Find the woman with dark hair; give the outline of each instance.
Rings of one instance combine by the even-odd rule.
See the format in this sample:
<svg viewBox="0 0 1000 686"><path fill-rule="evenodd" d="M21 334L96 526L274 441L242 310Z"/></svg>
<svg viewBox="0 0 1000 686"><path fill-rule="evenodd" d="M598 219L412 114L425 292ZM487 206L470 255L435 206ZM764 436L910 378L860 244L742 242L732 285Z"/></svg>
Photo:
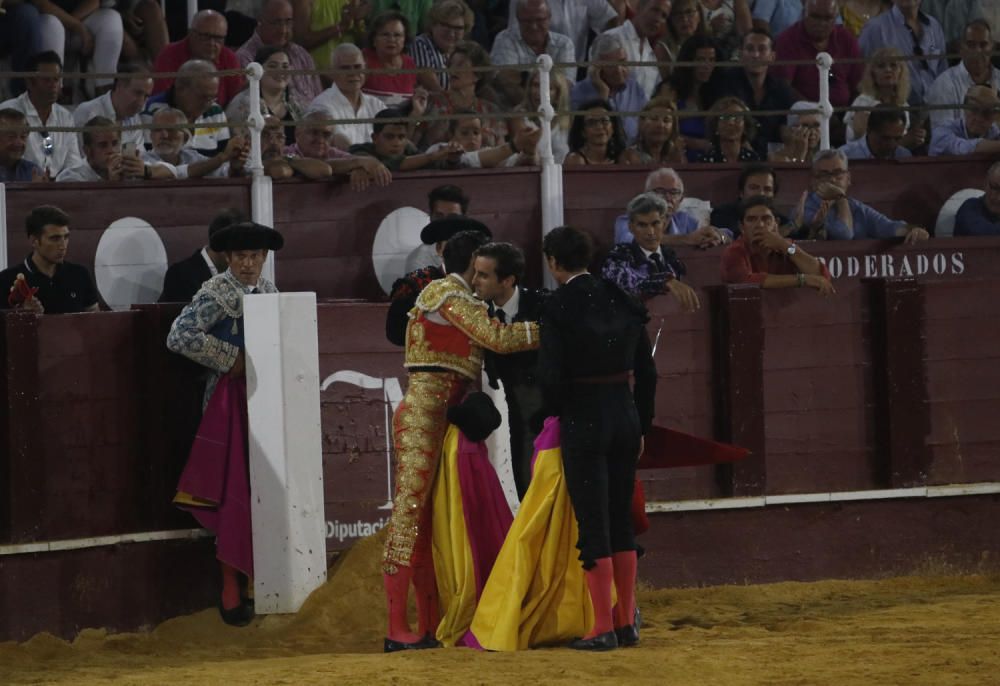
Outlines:
<svg viewBox="0 0 1000 686"><path fill-rule="evenodd" d="M473 28L474 14L463 0L437 0L427 11L425 22L425 32L415 38L409 52L419 67L429 69L418 75L418 82L431 93L444 92L449 87L450 76L448 68L452 54Z"/></svg>
<svg viewBox="0 0 1000 686"><path fill-rule="evenodd" d="M407 70L416 68L416 62L405 52L410 46L411 34L406 16L400 12L389 10L379 14L373 19L367 35L367 44L363 51L366 66L370 69L379 69L386 68ZM362 91L380 99L389 107L400 106L412 99L417 82L417 73L381 74L368 73Z"/></svg>
<svg viewBox="0 0 1000 686"><path fill-rule="evenodd" d="M663 79L669 79L672 70L671 63L679 60L679 53L683 45L691 38L695 36L706 37L708 34L698 0L676 0L672 5L667 21L667 30L654 46L654 52L661 63L660 70Z"/></svg>
<svg viewBox="0 0 1000 686"><path fill-rule="evenodd" d="M575 116L569 135L570 154L565 158L564 165L601 165L616 164L625 147L625 138L619 117L611 116L613 108L607 100L593 100L581 105L580 110L584 113Z"/></svg>
<svg viewBox="0 0 1000 686"><path fill-rule="evenodd" d="M711 149L711 142L706 139L706 123L703 117L683 116L684 111L690 112L705 111L713 100L711 81L719 51L714 41L710 38L702 36L694 36L685 42L678 55L677 62L700 62L699 66L679 66L675 68L671 81L677 100L677 107L682 116L679 128L684 138L688 161L696 161L701 154Z"/></svg>
<svg viewBox="0 0 1000 686"><path fill-rule="evenodd" d="M756 134L757 125L745 103L737 97L723 97L710 108L714 116L708 117L708 130L709 138L712 142L712 148L701 156L698 161L712 163L741 162L759 161L761 159L750 143Z"/></svg>
<svg viewBox="0 0 1000 686"><path fill-rule="evenodd" d="M449 77L447 90L430 96L427 110L428 114L453 114L459 111L470 111L482 114L483 147L492 147L503 144L507 135L507 127L503 119L490 119L489 115L499 112L499 108L492 99L496 97L490 84L491 77L488 72L473 69L491 66L489 55L482 46L471 41L464 41L456 45L449 60ZM438 120L428 125L422 139L422 147L449 140L449 120Z"/></svg>
<svg viewBox="0 0 1000 686"><path fill-rule="evenodd" d="M291 123L301 118L304 108L302 104L295 101L290 88L290 61L286 52L281 48L273 46L264 46L255 53L254 61L264 66L264 74L260 82L260 102L261 112L264 117L272 116L285 123ZM249 114L249 98L250 94L248 85L231 100L226 109L226 118L233 123L245 121ZM295 142L294 126L285 126L286 145Z"/></svg>

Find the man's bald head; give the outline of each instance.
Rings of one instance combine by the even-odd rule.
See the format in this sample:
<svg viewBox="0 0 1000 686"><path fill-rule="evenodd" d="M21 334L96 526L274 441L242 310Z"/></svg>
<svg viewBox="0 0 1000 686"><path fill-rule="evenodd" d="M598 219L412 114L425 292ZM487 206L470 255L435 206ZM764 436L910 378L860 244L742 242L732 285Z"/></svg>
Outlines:
<svg viewBox="0 0 1000 686"><path fill-rule="evenodd" d="M258 19L257 33L264 45L274 47L286 47L292 39L293 27L293 8L289 0L267 0L262 9Z"/></svg>

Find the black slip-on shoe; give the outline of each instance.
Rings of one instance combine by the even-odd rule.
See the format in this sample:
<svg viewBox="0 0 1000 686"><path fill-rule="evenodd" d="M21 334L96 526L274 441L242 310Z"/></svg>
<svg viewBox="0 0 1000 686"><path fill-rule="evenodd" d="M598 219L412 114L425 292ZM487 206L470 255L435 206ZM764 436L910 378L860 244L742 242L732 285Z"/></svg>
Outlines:
<svg viewBox="0 0 1000 686"><path fill-rule="evenodd" d="M616 633L612 630L589 639L581 638L570 643L569 647L576 650L597 651L608 651L618 648L618 642Z"/></svg>

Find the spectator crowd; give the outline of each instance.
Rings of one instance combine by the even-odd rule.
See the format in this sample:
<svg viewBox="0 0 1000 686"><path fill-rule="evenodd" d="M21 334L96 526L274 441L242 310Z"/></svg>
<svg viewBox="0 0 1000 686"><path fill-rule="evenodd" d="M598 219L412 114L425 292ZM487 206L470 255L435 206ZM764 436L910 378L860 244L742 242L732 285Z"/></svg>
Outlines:
<svg viewBox="0 0 1000 686"><path fill-rule="evenodd" d="M0 55L6 52L12 67L34 75L3 84L11 97L0 104L0 182L159 180L237 176L247 173L249 89L241 69L254 60L264 66L259 100L265 119L262 146L265 173L277 178L343 177L358 191L391 183L394 174L413 170L531 166L540 160L539 73L532 66L539 55L548 53L557 65L551 74L552 148L557 163L572 165L650 165L671 168L691 163L812 163L816 181L796 211L775 215L781 234L833 238L903 235L897 221L874 217L849 196L848 160L993 153L1000 149L1000 70L993 66L992 11L981 1L954 3L905 0L520 0L484 3L459 0L259 0L198 11L186 27L154 1L98 3L5 0L0 22ZM724 211L727 226L671 218L666 234L697 243L732 240L739 232L736 205ZM830 122L834 151L820 151L819 73L812 61L820 51L833 55L829 94L836 112ZM64 68L118 76L62 79ZM66 125L87 128L80 133L48 130Z"/></svg>

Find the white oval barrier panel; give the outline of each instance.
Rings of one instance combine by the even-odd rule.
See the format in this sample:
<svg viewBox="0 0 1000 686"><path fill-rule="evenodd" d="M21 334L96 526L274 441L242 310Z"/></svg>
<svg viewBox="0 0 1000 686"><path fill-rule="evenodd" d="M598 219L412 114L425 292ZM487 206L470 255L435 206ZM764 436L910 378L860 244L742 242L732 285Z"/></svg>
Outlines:
<svg viewBox="0 0 1000 686"><path fill-rule="evenodd" d="M380 285L386 294L390 293L393 282L410 271L431 264L433 259L422 262L426 249L430 248L432 257L434 253L434 246L425 246L420 240L420 232L429 222L428 213L413 207L402 207L391 212L381 222L374 239L372 253L374 270ZM415 262L421 262L416 266L408 266Z"/></svg>
<svg viewBox="0 0 1000 686"><path fill-rule="evenodd" d="M95 254L95 277L99 292L105 303L114 310L127 310L131 305L156 302L162 290L164 276L167 268L167 254L161 239L155 229L144 220L134 217L125 217L114 221L102 234Z"/></svg>

